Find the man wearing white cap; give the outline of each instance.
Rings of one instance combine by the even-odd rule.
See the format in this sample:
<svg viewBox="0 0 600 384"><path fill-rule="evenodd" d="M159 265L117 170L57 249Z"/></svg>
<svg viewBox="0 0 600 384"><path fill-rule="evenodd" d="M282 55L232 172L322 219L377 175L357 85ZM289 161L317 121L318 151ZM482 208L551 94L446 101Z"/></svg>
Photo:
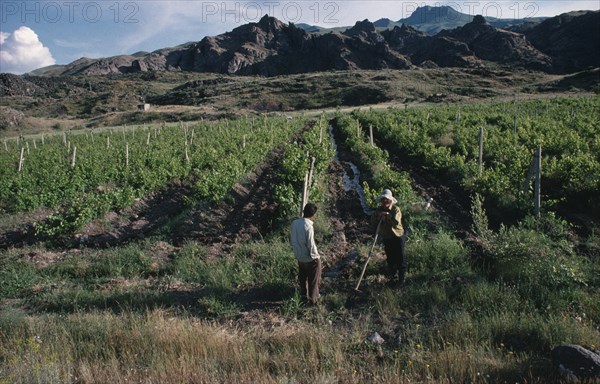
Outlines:
<svg viewBox="0 0 600 384"><path fill-rule="evenodd" d="M378 199L380 205L371 217L371 223L375 228L379 223L379 235L383 238L384 247L390 280L393 281L397 276L399 284L403 284L407 268L407 262L404 253L405 244L404 241L404 230L402 224L402 214L400 208L396 205L397 201L389 189L384 189Z"/></svg>

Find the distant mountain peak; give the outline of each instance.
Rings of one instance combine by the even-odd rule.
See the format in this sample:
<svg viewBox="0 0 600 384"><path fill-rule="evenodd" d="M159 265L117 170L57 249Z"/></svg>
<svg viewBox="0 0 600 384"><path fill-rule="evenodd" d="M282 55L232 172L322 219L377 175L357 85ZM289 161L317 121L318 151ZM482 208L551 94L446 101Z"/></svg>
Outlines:
<svg viewBox="0 0 600 384"><path fill-rule="evenodd" d="M482 25L489 24L485 18L481 15L477 15L473 17L472 24L478 25Z"/></svg>
<svg viewBox="0 0 600 384"><path fill-rule="evenodd" d="M278 30L282 29L285 25L281 21L274 17L270 16L266 13L259 21L258 23L257 23L260 28L266 31Z"/></svg>
<svg viewBox="0 0 600 384"><path fill-rule="evenodd" d="M410 19L423 20L420 22L426 22L437 18L437 19L445 17L448 18L455 18L463 16L469 16L459 12L453 8L449 6L422 6L418 8L411 14Z"/></svg>

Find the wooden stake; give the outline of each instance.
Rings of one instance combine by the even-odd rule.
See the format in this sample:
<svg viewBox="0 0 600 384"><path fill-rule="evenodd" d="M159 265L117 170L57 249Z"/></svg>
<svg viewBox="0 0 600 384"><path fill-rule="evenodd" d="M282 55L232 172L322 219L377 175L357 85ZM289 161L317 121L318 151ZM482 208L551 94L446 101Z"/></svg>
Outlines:
<svg viewBox="0 0 600 384"><path fill-rule="evenodd" d="M321 118L320 126L319 137L319 144L322 144L323 132L322 115Z"/></svg>
<svg viewBox="0 0 600 384"><path fill-rule="evenodd" d="M541 197L541 163L542 157L541 159L542 147L540 143L537 151L536 158L536 177L535 181L534 212L537 217L541 216L540 215Z"/></svg>
<svg viewBox="0 0 600 384"><path fill-rule="evenodd" d="M18 172L21 172L23 167L24 159L24 147L22 147L21 150L20 154L20 158L18 168Z"/></svg>
<svg viewBox="0 0 600 384"><path fill-rule="evenodd" d="M305 174L303 190L301 201L300 212L300 217L304 216L303 215L303 209L306 204L307 200L308 190L308 180L309 174L308 170Z"/></svg>
<svg viewBox="0 0 600 384"><path fill-rule="evenodd" d="M71 168L74 168L76 163L76 154L77 150L76 146L74 146L73 151L71 166Z"/></svg>
<svg viewBox="0 0 600 384"><path fill-rule="evenodd" d="M482 176L483 168L483 140L484 128L480 126L479 139L479 145L478 166L478 176L480 177Z"/></svg>
<svg viewBox="0 0 600 384"><path fill-rule="evenodd" d="M373 146L374 146L373 132L373 128L371 124L369 124L370 143L372 147Z"/></svg>
<svg viewBox="0 0 600 384"><path fill-rule="evenodd" d="M126 144L126 167L128 167L129 163L129 147L127 142Z"/></svg>
<svg viewBox="0 0 600 384"><path fill-rule="evenodd" d="M311 162L309 170L308 179L308 190L309 190L312 183L312 179L314 171L314 165L316 160L315 157L311 157ZM308 200L308 194L307 192L306 200Z"/></svg>

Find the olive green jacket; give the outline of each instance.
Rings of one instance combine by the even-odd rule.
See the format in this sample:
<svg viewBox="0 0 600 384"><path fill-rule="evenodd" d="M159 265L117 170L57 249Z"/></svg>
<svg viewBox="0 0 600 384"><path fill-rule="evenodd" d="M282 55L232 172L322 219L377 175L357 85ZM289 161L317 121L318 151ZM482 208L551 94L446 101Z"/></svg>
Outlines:
<svg viewBox="0 0 600 384"><path fill-rule="evenodd" d="M384 217L381 223L379 230L379 235L384 239L390 239L396 237L401 237L404 233L404 229L402 225L402 214L400 209L397 205L392 205L390 210L385 210L382 206L378 207L371 217L370 221L372 226L376 228L379 222L379 214L382 212L389 212L389 215Z"/></svg>

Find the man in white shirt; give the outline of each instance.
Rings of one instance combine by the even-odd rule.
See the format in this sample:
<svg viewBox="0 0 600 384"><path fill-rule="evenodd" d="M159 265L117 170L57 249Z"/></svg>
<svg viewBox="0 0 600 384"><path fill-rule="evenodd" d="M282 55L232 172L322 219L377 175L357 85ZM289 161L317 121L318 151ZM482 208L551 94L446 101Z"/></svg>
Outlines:
<svg viewBox="0 0 600 384"><path fill-rule="evenodd" d="M291 227L291 244L299 266L298 278L301 298L311 304L316 306L319 296L319 289L321 278L321 261L314 238L313 219L317 212L317 208L315 204L307 203L303 210L303 217L293 221Z"/></svg>

